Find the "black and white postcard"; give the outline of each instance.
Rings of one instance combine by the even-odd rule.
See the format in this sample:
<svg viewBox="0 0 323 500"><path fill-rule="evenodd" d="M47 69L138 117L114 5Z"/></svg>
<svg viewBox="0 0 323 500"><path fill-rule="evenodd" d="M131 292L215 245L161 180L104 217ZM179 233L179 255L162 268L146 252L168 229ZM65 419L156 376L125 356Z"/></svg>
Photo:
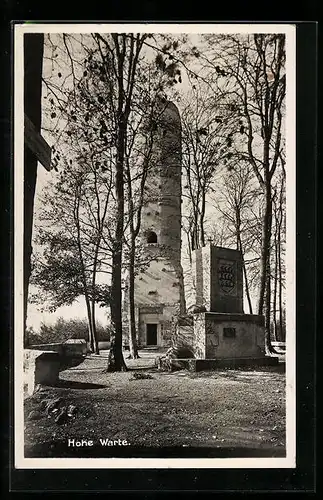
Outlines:
<svg viewBox="0 0 323 500"><path fill-rule="evenodd" d="M17 23L14 27L14 295L14 353L15 411L14 466L18 469L141 469L294 468L296 464L295 290L296 136L295 124L296 60L295 26L291 24L91 24Z"/></svg>

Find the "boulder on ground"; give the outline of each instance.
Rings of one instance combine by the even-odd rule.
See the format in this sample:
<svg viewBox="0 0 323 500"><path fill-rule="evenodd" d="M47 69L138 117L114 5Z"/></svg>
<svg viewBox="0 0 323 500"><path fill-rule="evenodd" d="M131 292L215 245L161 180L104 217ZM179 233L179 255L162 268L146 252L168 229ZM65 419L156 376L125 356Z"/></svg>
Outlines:
<svg viewBox="0 0 323 500"><path fill-rule="evenodd" d="M39 411L35 410L31 410L27 417L28 420L38 420L42 418L43 418L44 415Z"/></svg>
<svg viewBox="0 0 323 500"><path fill-rule="evenodd" d="M159 356L156 360L156 365L159 370L164 370L168 371L179 370L186 368L181 360L194 358L194 354L192 349L186 346L170 347L170 349L162 356Z"/></svg>
<svg viewBox="0 0 323 500"><path fill-rule="evenodd" d="M56 398L49 401L46 407L47 413L49 414L54 410L58 408L62 400L61 396Z"/></svg>
<svg viewBox="0 0 323 500"><path fill-rule="evenodd" d="M145 373L138 372L134 372L131 377L130 380L134 380L149 379L153 379L153 376L149 374Z"/></svg>
<svg viewBox="0 0 323 500"><path fill-rule="evenodd" d="M68 417L67 414L67 409L64 405L59 411L55 419L55 423L60 424L66 423Z"/></svg>
<svg viewBox="0 0 323 500"><path fill-rule="evenodd" d="M75 416L77 412L77 407L74 405L70 404L67 409L67 415L70 417Z"/></svg>

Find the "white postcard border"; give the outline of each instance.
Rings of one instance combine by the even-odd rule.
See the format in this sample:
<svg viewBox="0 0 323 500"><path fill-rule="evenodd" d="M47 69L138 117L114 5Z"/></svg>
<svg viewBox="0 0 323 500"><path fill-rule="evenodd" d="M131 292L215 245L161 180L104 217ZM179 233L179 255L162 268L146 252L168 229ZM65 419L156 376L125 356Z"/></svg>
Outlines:
<svg viewBox="0 0 323 500"><path fill-rule="evenodd" d="M296 468L296 389L295 385L296 355L296 313L295 308L296 286L296 142L296 27L291 24L241 23L224 24L178 24L151 23L137 24L132 23L120 24L73 24L69 23L49 24L44 23L34 24L24 23L14 25L14 226L15 230L14 239L14 418L15 422L14 437L14 466L18 469L61 469L86 468L90 469L143 468L147 469L162 468ZM286 33L286 176L286 209L287 213L286 250L286 293L288 297L286 312L287 335L286 342L286 457L282 458L122 458L24 458L23 382L23 330L24 326L23 313L23 149L24 145L23 72L23 34L28 33L55 33L124 32L130 30L134 32L174 33Z"/></svg>

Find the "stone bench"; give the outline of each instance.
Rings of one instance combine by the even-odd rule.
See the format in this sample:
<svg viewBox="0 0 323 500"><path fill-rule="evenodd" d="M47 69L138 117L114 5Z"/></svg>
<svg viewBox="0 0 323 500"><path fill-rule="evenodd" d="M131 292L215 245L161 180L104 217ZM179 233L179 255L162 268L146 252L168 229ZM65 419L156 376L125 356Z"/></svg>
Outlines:
<svg viewBox="0 0 323 500"><path fill-rule="evenodd" d="M81 339L69 339L64 342L44 344L38 344L32 345L28 347L29 349L47 351L54 351L58 353L62 356L72 357L83 356L87 355L87 344L85 340Z"/></svg>
<svg viewBox="0 0 323 500"><path fill-rule="evenodd" d="M45 351L33 349L26 349L24 352L24 388L28 395L32 395L34 392L37 385L53 385L57 384L61 367L61 356L59 352L51 351Z"/></svg>
<svg viewBox="0 0 323 500"><path fill-rule="evenodd" d="M79 356L84 356L86 355L88 350L87 347L87 342L83 339L67 339L62 345L62 354L66 356L75 356L81 355Z"/></svg>

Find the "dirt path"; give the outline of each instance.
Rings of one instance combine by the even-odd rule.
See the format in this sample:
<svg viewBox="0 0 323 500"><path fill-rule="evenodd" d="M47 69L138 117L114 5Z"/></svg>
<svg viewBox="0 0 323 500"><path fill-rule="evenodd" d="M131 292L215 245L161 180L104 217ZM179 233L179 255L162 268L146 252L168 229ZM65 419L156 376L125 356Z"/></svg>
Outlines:
<svg viewBox="0 0 323 500"><path fill-rule="evenodd" d="M285 435L285 376L278 367L264 368L250 371L230 370L193 373L182 371L172 373L158 372L153 368L154 356L149 354L138 360L128 362L131 371L123 373L103 373L106 361L105 356L90 356L81 365L60 373L61 387L46 388L25 401L25 416L30 415L30 410L39 410L42 400L58 396L62 398L60 405L73 405L77 407L77 414L60 425L54 423L53 418L46 415L39 419L25 421L26 456L135 456L140 447L139 457L144 453L162 457L163 449L193 450L197 453L221 454L226 450L238 456L253 455L280 456L284 455ZM104 446L99 439L127 441L125 446ZM83 439L93 441L93 445L77 447L69 444ZM141 373L152 377L145 379L134 379L134 373Z"/></svg>

